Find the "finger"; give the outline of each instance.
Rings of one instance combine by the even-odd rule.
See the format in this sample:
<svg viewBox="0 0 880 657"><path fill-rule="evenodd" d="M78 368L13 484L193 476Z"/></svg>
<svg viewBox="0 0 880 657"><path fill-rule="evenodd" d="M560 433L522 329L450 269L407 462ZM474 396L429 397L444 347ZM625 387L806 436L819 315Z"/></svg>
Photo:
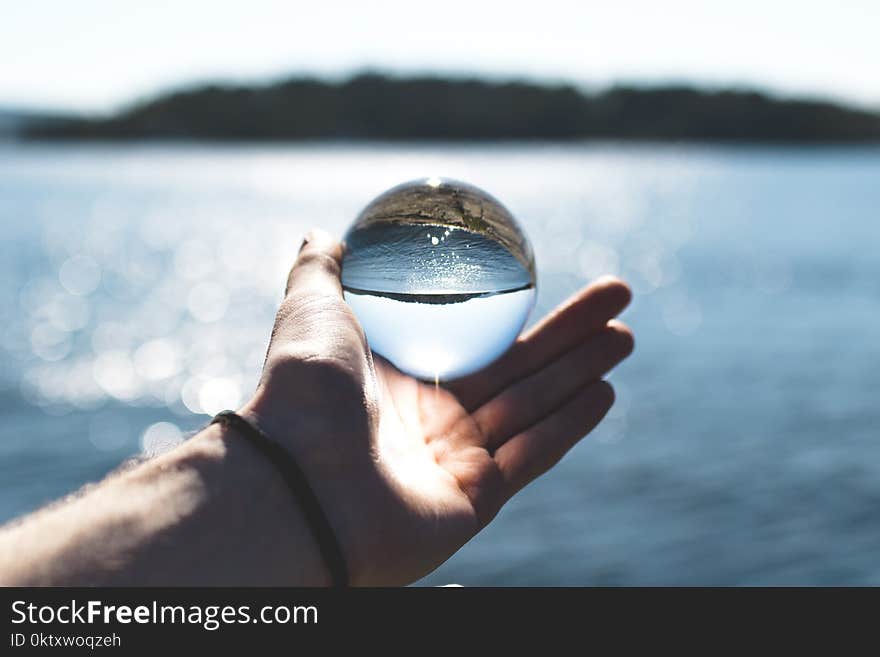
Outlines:
<svg viewBox="0 0 880 657"><path fill-rule="evenodd" d="M603 277L577 293L550 313L528 332L519 338L506 354L482 371L458 381L452 382L448 386L468 410L474 410L514 382L535 372L591 335L603 329L609 320L619 314L629 303L632 294L624 282L612 277Z"/></svg>
<svg viewBox="0 0 880 657"><path fill-rule="evenodd" d="M313 230L307 235L288 277L285 297L277 314L269 351L281 349L288 355L300 359L330 359L349 364L360 369L366 355L366 342L363 332L352 311L344 302L340 279L342 255L342 245L322 230Z"/></svg>
<svg viewBox="0 0 880 657"><path fill-rule="evenodd" d="M509 438L531 426L554 411L581 388L590 383L597 381L632 352L634 345L632 331L622 323L612 320L607 326L568 352L562 355L537 372L513 384L475 411L473 416L481 430L480 434L487 441L484 445L489 451L496 449Z"/></svg>
<svg viewBox="0 0 880 657"><path fill-rule="evenodd" d="M325 231L315 229L307 235L288 277L286 292L288 296L303 292L320 293L342 297L341 277L342 245Z"/></svg>
<svg viewBox="0 0 880 657"><path fill-rule="evenodd" d="M503 444L493 455L505 481L507 497L511 496L557 463L575 444L598 424L613 404L614 396L613 388L606 381L598 381L584 388L555 412Z"/></svg>

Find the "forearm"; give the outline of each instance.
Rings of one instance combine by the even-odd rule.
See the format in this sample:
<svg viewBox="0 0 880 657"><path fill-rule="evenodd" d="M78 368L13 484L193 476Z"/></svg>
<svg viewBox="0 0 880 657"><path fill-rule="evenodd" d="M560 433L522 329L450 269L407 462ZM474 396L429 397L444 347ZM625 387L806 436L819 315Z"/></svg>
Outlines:
<svg viewBox="0 0 880 657"><path fill-rule="evenodd" d="M329 578L299 507L273 466L242 437L216 424L166 455L113 475L74 498L38 512L0 531L0 583L8 585L325 585Z"/></svg>

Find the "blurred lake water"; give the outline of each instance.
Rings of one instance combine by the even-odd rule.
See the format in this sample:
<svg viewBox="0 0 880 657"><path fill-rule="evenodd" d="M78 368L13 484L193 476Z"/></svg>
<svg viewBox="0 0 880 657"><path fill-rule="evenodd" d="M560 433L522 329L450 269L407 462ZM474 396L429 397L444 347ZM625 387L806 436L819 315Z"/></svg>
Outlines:
<svg viewBox="0 0 880 657"><path fill-rule="evenodd" d="M610 145L450 146L326 146L30 145L0 144L0 347L0 521L16 517L107 473L129 455L174 443L220 408L234 406L254 387L285 276L305 231L315 224L340 235L363 205L379 192L404 180L435 174L473 182L500 198L518 217L536 246L539 296L533 320L596 275L615 272L631 282L636 298L624 317L637 334L637 352L611 376L619 401L601 427L546 477L527 488L492 525L423 583L580 585L663 584L880 584L880 148L742 148Z"/></svg>

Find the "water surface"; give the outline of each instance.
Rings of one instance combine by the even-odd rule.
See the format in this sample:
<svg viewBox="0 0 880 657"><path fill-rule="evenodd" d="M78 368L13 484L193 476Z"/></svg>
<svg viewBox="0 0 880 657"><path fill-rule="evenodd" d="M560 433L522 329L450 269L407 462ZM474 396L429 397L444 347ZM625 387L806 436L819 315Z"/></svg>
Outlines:
<svg viewBox="0 0 880 657"><path fill-rule="evenodd" d="M15 517L106 473L127 456L205 424L209 413L238 403L257 380L276 305L303 233L314 224L341 235L364 204L388 186L423 175L449 176L475 183L505 202L532 239L539 269L538 317L590 278L611 271L630 280L637 297L624 317L637 334L637 352L611 377L619 400L604 424L545 478L526 489L483 533L425 581L430 584L880 584L880 373L880 258L880 148L790 149L596 145L585 146L397 147L15 146L0 146L0 433L0 521Z"/></svg>

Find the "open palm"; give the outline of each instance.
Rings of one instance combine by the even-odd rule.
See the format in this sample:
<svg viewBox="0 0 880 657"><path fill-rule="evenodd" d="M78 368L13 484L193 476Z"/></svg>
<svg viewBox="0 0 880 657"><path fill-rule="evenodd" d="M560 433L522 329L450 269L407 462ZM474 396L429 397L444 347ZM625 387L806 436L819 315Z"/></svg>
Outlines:
<svg viewBox="0 0 880 657"><path fill-rule="evenodd" d="M359 324L343 300L339 279L342 248L328 236L314 232L303 248L289 278L287 297L279 312L258 394L242 412L251 414L269 433L287 441L308 475L342 543L354 583L387 585L411 582L433 570L485 526L512 495L548 469L599 422L613 403L613 388L601 378L633 350L633 338L628 328L613 319L627 304L631 295L623 283L606 278L582 290L519 338L507 353L481 372L440 387L408 377L379 356L371 354Z"/></svg>

